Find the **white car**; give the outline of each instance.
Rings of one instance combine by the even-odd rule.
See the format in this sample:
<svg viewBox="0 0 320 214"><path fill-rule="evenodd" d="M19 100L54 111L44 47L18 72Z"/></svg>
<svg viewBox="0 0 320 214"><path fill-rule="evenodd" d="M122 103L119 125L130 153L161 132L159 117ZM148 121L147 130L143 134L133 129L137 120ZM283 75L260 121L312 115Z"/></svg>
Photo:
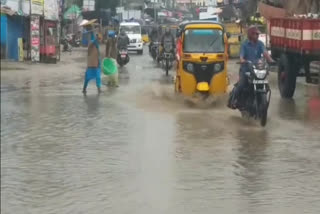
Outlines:
<svg viewBox="0 0 320 214"><path fill-rule="evenodd" d="M137 51L138 54L143 54L143 44L141 32L141 26L139 23L135 22L124 22L120 24L120 33L122 29L123 30L124 30L128 36L130 40L130 44L128 46L128 50L131 51Z"/></svg>

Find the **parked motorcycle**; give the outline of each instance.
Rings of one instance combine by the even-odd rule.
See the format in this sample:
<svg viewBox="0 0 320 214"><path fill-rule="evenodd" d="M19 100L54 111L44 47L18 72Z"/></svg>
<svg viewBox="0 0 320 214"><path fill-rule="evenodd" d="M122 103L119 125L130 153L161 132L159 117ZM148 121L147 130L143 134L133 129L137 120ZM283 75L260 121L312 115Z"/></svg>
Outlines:
<svg viewBox="0 0 320 214"><path fill-rule="evenodd" d="M236 107L241 113L243 117L253 118L260 121L261 126L265 126L267 123L267 117L269 105L271 97L271 91L267 77L268 77L269 73L270 67L264 59L256 63L255 64L249 61L247 62L249 70L245 74L248 78L248 85L242 92L239 96ZM230 108L234 99L235 88L238 87L236 83L235 86L230 94L229 100L228 105Z"/></svg>
<svg viewBox="0 0 320 214"><path fill-rule="evenodd" d="M72 47L80 47L81 43L80 38L78 37L74 34L68 34L66 37L68 41Z"/></svg>
<svg viewBox="0 0 320 214"><path fill-rule="evenodd" d="M80 45L81 43L79 38L76 39L76 38L72 40L72 46L75 47L80 47Z"/></svg>
<svg viewBox="0 0 320 214"><path fill-rule="evenodd" d="M63 50L61 51L66 52L72 52L72 46L70 42L70 40L67 36L65 37L61 40L61 44L63 45Z"/></svg>
<svg viewBox="0 0 320 214"><path fill-rule="evenodd" d="M128 50L126 49L120 49L118 53L117 59L117 63L122 67L123 66L129 62L130 58L128 54Z"/></svg>

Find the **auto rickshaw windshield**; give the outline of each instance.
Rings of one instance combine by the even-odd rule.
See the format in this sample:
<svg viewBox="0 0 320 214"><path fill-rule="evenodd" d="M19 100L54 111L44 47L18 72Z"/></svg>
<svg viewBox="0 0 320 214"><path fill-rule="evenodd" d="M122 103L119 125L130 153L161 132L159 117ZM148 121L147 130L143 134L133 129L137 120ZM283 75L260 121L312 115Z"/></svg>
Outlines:
<svg viewBox="0 0 320 214"><path fill-rule="evenodd" d="M187 29L184 34L184 38L183 49L185 53L223 53L225 47L224 42L223 31L219 29Z"/></svg>

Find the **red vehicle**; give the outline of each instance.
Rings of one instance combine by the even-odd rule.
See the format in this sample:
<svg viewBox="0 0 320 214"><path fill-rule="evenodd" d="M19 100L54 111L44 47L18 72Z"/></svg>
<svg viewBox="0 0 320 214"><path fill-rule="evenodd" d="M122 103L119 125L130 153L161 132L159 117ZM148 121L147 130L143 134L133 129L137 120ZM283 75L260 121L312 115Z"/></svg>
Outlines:
<svg viewBox="0 0 320 214"><path fill-rule="evenodd" d="M45 62L51 62L56 63L57 59L57 49L56 51L57 43L57 23L53 21L49 21L45 20L44 22L43 35L43 39L40 46L40 50L41 60Z"/></svg>
<svg viewBox="0 0 320 214"><path fill-rule="evenodd" d="M272 18L270 21L270 40L271 52L273 57L279 59L278 76L278 83L281 96L285 98L292 98L294 94L296 86L296 78L299 76L305 76L308 83L317 83L320 72L320 67L314 66L319 64L320 58L320 19L294 18Z"/></svg>

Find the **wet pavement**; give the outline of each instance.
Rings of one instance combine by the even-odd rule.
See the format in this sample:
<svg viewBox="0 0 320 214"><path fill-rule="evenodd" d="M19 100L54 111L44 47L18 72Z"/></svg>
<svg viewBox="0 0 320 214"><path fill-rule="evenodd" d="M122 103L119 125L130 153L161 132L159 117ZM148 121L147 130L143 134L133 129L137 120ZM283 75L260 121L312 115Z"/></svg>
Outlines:
<svg viewBox="0 0 320 214"><path fill-rule="evenodd" d="M219 101L213 106L190 106L173 92L172 77L166 77L161 69L156 66L146 52L143 56L132 54L130 63L120 71L120 87L113 89L103 88L103 92L99 97L96 92L95 83L90 83L86 98L81 93L85 52L77 51L70 56L63 56L68 60L57 65L44 65L20 66L15 69L1 69L1 213L6 214L50 214L83 213L98 214L105 213L156 214L223 213L296 214L320 214L320 109L319 105L320 99L317 87L299 83L294 100L281 100L277 89L274 74L271 78L273 91L268 126L262 129L255 121L248 121L241 118L239 112L230 110L225 107L225 100ZM237 72L237 65L230 61L230 72L234 77Z"/></svg>

